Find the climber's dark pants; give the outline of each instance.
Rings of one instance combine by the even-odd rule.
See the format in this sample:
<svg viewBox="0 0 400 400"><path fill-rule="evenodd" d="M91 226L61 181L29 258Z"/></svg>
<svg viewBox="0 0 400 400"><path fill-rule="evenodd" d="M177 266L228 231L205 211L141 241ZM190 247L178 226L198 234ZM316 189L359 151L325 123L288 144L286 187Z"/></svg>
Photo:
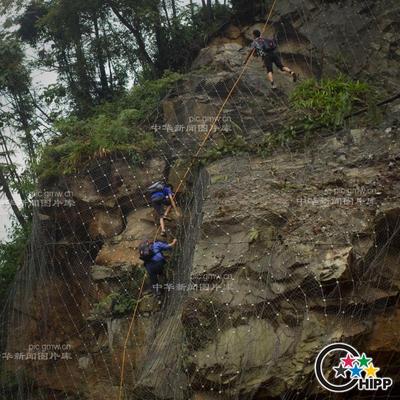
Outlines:
<svg viewBox="0 0 400 400"><path fill-rule="evenodd" d="M166 200L162 199L160 200L152 201L152 205L158 216L161 218L164 216L164 210L165 206L169 206L170 204L169 200Z"/></svg>
<svg viewBox="0 0 400 400"><path fill-rule="evenodd" d="M284 67L280 58L278 54L273 51L271 51L267 53L263 58L264 63L267 70L267 72L273 72L273 64L274 64L281 70L283 70Z"/></svg>
<svg viewBox="0 0 400 400"><path fill-rule="evenodd" d="M164 268L166 263L165 259L160 261L153 261L146 263L145 262L145 267L149 275L150 280L152 288L152 289L156 294L159 293L160 289L156 287L155 286L159 283L158 278L159 275L164 275Z"/></svg>

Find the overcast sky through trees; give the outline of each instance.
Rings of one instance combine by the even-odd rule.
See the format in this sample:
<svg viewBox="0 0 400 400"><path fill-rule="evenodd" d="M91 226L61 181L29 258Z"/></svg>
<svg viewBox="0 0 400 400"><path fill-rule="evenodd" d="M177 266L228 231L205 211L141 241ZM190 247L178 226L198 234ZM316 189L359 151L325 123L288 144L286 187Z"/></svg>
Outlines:
<svg viewBox="0 0 400 400"><path fill-rule="evenodd" d="M7 238L7 230L11 225L12 210L7 200L4 196L0 198L0 240L3 240ZM37 70L33 70L32 77L33 87L39 90L57 81L57 76L56 72ZM24 165L24 160L22 152L18 147L14 147L15 156L14 157L17 165L22 166ZM35 58L35 54L33 50L27 47L26 51L28 60L31 60ZM190 0L183 0L178 3L182 5L188 5ZM0 26L2 26L5 20L4 16L0 14ZM201 5L202 4L201 0L193 0L193 3ZM17 195L15 195L16 202L20 201Z"/></svg>

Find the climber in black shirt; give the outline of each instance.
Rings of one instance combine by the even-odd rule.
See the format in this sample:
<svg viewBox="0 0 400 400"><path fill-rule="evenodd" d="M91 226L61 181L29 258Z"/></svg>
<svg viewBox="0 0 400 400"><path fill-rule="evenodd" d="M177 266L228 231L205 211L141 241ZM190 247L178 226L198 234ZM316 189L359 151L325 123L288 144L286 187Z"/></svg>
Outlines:
<svg viewBox="0 0 400 400"><path fill-rule="evenodd" d="M267 70L267 76L271 84L272 89L276 88L273 78L273 63L282 71L288 73L292 76L293 82L296 82L297 78L296 73L291 70L287 67L283 65L280 57L275 51L277 47L277 41L273 38L265 38L261 37L261 32L258 30L254 30L253 35L254 39L250 46L250 50L246 58L245 63L246 64L254 50L256 56L261 57Z"/></svg>

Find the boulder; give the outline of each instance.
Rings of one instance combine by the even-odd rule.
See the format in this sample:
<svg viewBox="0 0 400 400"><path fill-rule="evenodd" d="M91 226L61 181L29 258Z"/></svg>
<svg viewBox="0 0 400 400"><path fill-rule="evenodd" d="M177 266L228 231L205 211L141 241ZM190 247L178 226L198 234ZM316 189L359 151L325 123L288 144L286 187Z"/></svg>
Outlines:
<svg viewBox="0 0 400 400"><path fill-rule="evenodd" d="M357 145L361 143L365 134L366 130L365 128L359 128L357 129L351 129L350 134L351 137L353 141L353 143Z"/></svg>
<svg viewBox="0 0 400 400"><path fill-rule="evenodd" d="M213 46L202 49L192 65L192 69L195 70L203 67L213 67L219 70L232 72L243 64L243 59L244 55L239 51L245 46L241 43L233 42L225 43L215 43Z"/></svg>
<svg viewBox="0 0 400 400"><path fill-rule="evenodd" d="M86 174L67 177L67 186L73 197L76 201L95 206L115 207L118 203L129 197L130 202L124 202L133 208L141 205L146 204L145 193L145 189L153 182L163 177L166 165L166 160L161 157L159 158L152 158L145 161L140 165L133 165L125 158L115 160L111 159L103 162L105 166L101 169L97 168L95 176L89 168Z"/></svg>
<svg viewBox="0 0 400 400"><path fill-rule="evenodd" d="M114 264L110 266L98 265L93 265L91 268L91 276L94 281L100 281L112 279L121 278L130 274L133 270L133 265L126 263L128 264Z"/></svg>
<svg viewBox="0 0 400 400"><path fill-rule="evenodd" d="M88 232L90 236L93 240L102 240L110 238L115 236L121 233L124 227L122 211L118 208L109 210L107 209L100 209L93 212L93 217L91 221L89 221Z"/></svg>
<svg viewBox="0 0 400 400"><path fill-rule="evenodd" d="M197 371L196 379L200 381L207 381L212 384L225 386L235 384L240 391L249 392L258 386L268 378L273 364L288 351L294 342L294 337L280 328L276 329L266 320L255 319L251 318L246 325L231 328L223 332L216 337L214 342L205 348L190 355L188 359L189 364L193 364ZM224 366L221 371L220 365Z"/></svg>
<svg viewBox="0 0 400 400"><path fill-rule="evenodd" d="M151 209L147 208L143 208L129 213L126 218L126 227L122 234L104 244L100 250L96 258L96 264L102 266L108 266L108 267L124 265L125 266L135 266L142 265L142 262L139 258L138 251L138 247L141 242L146 239L152 240L155 236L157 230L152 213Z"/></svg>
<svg viewBox="0 0 400 400"><path fill-rule="evenodd" d="M242 34L241 29L238 27L234 25L231 24L223 30L223 35L229 39L238 39Z"/></svg>

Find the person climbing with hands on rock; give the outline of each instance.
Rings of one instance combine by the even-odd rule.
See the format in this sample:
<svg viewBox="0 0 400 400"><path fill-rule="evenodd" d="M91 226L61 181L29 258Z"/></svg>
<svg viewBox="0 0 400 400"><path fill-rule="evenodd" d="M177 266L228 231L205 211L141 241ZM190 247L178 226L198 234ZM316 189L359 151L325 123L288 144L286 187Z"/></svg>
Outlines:
<svg viewBox="0 0 400 400"><path fill-rule="evenodd" d="M267 70L267 77L271 84L272 89L276 89L273 76L273 63L282 71L291 75L294 83L297 81L297 74L293 71L287 67L283 65L280 56L276 53L277 45L275 38L263 38L260 31L256 29L253 31L253 35L254 39L250 46L249 52L245 60L244 64L246 64L248 60L254 51L254 55L262 58L264 64Z"/></svg>
<svg viewBox="0 0 400 400"><path fill-rule="evenodd" d="M160 296L157 286L159 283L158 277L164 275L165 271L166 260L163 251L171 251L175 247L177 243L177 239L173 239L172 242L168 243L161 241L154 241L146 240L139 245L139 258L144 262L144 266L149 276L153 291L157 297Z"/></svg>
<svg viewBox="0 0 400 400"><path fill-rule="evenodd" d="M172 207L173 208L178 218L180 217L180 213L177 207L174 197L173 188L170 184L160 181L159 181L149 186L148 191L150 194L150 200L153 207L159 219L161 230L161 235L166 236L165 224L165 220Z"/></svg>

